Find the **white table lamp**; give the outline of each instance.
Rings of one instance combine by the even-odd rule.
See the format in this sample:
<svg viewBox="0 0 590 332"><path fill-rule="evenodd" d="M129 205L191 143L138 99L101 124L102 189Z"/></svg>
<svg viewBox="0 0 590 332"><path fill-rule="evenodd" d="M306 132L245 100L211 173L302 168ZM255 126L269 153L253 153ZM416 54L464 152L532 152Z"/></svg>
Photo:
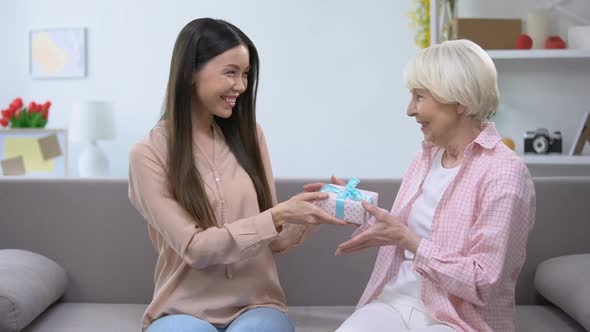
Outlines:
<svg viewBox="0 0 590 332"><path fill-rule="evenodd" d="M80 177L101 177L108 176L109 172L109 162L107 156L100 148L97 143L98 140L110 140L115 138L115 128L113 108L111 103L100 101L74 101L72 104L72 114L70 124L70 138L74 141L82 142L86 144L84 149L79 158L78 165Z"/></svg>

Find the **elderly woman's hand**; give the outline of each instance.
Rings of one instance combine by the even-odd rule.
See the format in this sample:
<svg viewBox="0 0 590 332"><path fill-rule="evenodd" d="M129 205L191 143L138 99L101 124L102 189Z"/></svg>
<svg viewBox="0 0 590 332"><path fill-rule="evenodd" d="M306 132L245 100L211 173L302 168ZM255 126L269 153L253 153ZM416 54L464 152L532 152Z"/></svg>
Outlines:
<svg viewBox="0 0 590 332"><path fill-rule="evenodd" d="M325 184L323 183L312 183L308 184L305 184L303 188L304 188L304 191L309 192L316 192L320 190ZM338 179L336 176L332 175L330 180L332 184L343 186L347 185L346 184L346 181Z"/></svg>
<svg viewBox="0 0 590 332"><path fill-rule="evenodd" d="M353 238L339 245L335 253L337 255L342 255L362 250L367 248L394 245L398 246L415 254L420 243L421 238L415 234L405 225L400 222L398 218L392 215L385 210L381 209L376 206L372 205L366 201L361 201L363 206L375 219L375 223L366 230Z"/></svg>

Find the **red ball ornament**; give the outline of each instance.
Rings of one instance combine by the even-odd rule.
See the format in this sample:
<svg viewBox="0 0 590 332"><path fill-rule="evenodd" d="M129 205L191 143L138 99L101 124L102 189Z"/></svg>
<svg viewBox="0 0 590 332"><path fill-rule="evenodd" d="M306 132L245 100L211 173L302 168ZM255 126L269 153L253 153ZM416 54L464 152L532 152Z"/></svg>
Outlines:
<svg viewBox="0 0 590 332"><path fill-rule="evenodd" d="M558 36L551 36L549 37L548 37L545 44L545 48L548 49L565 49L566 47L565 41L563 41L563 39Z"/></svg>
<svg viewBox="0 0 590 332"><path fill-rule="evenodd" d="M516 38L516 48L519 49L531 49L533 44L532 38L528 35L526 34L522 34Z"/></svg>

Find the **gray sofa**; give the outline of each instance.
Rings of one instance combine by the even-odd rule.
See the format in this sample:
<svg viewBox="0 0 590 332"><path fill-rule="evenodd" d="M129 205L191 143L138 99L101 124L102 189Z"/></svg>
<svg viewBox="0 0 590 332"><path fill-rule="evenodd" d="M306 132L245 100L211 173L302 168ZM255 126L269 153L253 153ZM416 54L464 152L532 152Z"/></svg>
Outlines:
<svg viewBox="0 0 590 332"><path fill-rule="evenodd" d="M53 260L67 272L68 280L64 295L36 318L23 330L28 332L87 331L138 331L140 319L153 291L153 274L156 258L143 218L130 206L127 196L127 182L121 179L86 180L82 179L30 180L0 178L0 249L23 249L37 253ZM517 285L517 331L584 331L583 327L558 308L540 296L534 288L535 271L539 263L553 257L581 253L590 253L590 177L572 177L568 178L535 178L537 197L537 214L536 225L529 238L526 262ZM323 225L319 232L298 248L285 255L276 256L282 284L286 292L291 316L298 331L333 331L352 311L369 277L377 251L371 250L358 254L340 257L333 256L336 246L350 236L352 229ZM400 183L397 179L364 180L359 187L380 192L380 207L390 208ZM312 180L292 180L278 179L277 186L279 200L284 200L301 190L302 184Z"/></svg>

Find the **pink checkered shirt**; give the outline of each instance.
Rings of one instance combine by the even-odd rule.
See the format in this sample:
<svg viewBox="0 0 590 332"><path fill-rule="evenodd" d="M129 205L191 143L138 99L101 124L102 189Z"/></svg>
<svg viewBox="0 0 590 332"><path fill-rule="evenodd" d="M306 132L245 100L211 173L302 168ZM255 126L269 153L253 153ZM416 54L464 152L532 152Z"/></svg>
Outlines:
<svg viewBox="0 0 590 332"><path fill-rule="evenodd" d="M527 168L515 153L504 145L493 123L486 123L482 132L466 149L461 168L455 178L449 185L436 208L429 237L422 239L413 263L413 268L422 278L422 299L428 311L434 318L451 326L458 331L515 331L515 285L525 259L525 249L528 235L533 226L535 217L535 190ZM429 143L424 143L420 154L412 163L402 183L391 211L406 225L410 209L421 189L421 185L439 148ZM372 275L358 304L358 308L375 299L382 291L384 285L396 275L403 258L403 249L392 246L385 246L380 249ZM361 227L360 232L367 228Z"/></svg>

